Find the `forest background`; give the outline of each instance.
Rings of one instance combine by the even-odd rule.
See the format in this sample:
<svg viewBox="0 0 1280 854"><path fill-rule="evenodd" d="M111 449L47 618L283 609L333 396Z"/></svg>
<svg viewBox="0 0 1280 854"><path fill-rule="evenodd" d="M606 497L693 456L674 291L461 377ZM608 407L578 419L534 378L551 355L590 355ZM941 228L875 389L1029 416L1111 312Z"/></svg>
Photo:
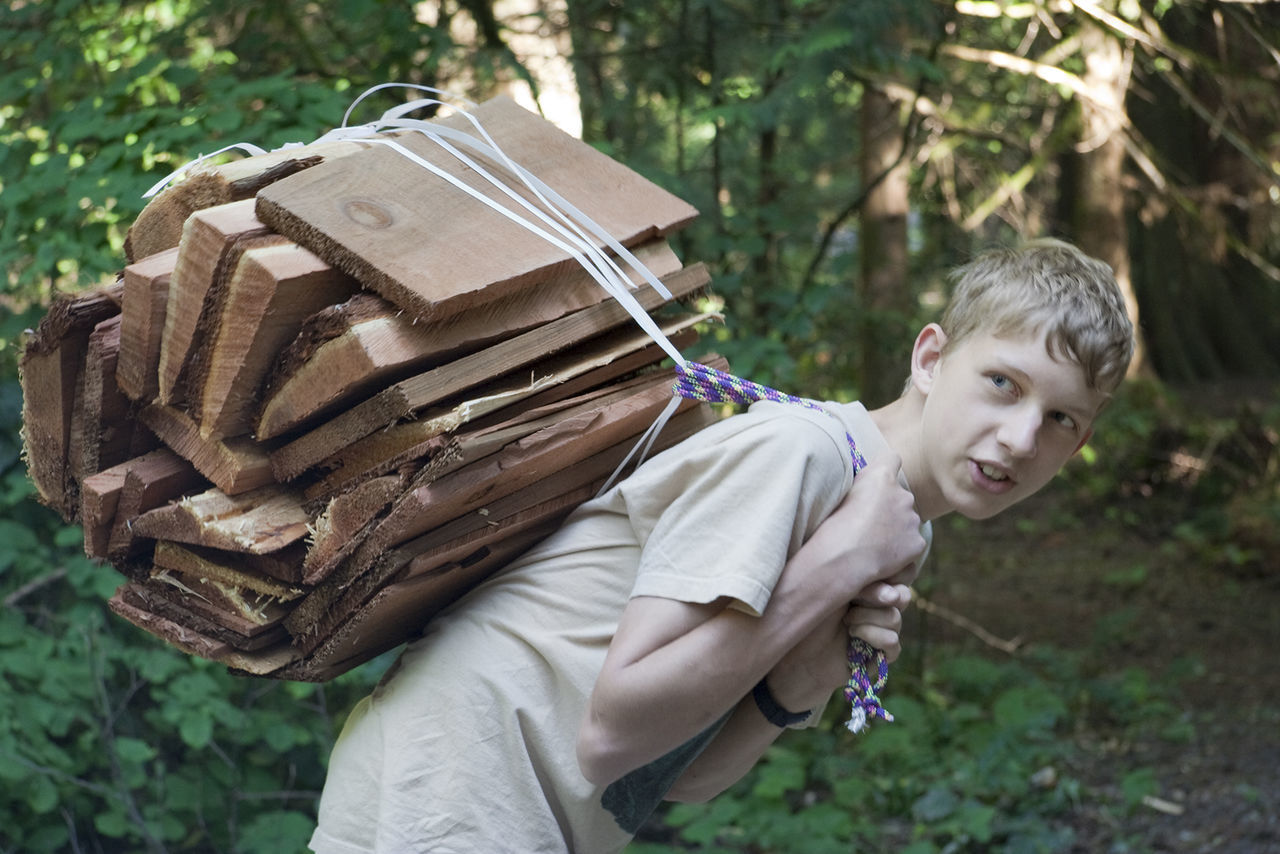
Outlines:
<svg viewBox="0 0 1280 854"><path fill-rule="evenodd" d="M1134 373L1089 447L1023 519L991 525L946 524L910 630L918 640L896 669L888 697L900 720L853 741L835 721L808 739L784 740L740 786L708 806L665 809L641 835L634 852L1280 851L1276 678L1267 657L1280 641L1276 549L1280 519L1280 222L1280 7L1267 3L1176 0L761 0L452 0L416 4L369 0L289 0L258 4L194 0L9 0L0 13L0 692L0 851L302 851L329 748L346 712L387 666L386 656L324 686L245 679L167 648L109 614L104 603L120 579L80 554L81 534L36 502L21 459L18 361L25 335L55 298L112 279L123 263L122 241L152 183L197 155L240 141L272 148L319 137L366 87L389 81L435 86L479 101L504 91L694 204L702 215L677 241L682 259L708 263L728 321L704 339L745 376L806 395L883 402L899 388L910 332L935 316L947 292L946 270L983 247L1041 235L1063 236L1114 266L1143 335ZM362 107L367 121L408 93L387 89Z"/></svg>

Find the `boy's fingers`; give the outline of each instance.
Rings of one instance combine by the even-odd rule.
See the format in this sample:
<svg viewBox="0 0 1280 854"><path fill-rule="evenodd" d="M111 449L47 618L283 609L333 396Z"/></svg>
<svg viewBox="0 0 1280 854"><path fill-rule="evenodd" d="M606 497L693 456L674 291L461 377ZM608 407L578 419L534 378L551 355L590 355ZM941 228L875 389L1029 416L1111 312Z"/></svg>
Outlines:
<svg viewBox="0 0 1280 854"><path fill-rule="evenodd" d="M862 624L851 628L850 635L861 639L884 653L887 661L891 663L896 660L901 651L900 638L899 633L895 630L867 624Z"/></svg>
<svg viewBox="0 0 1280 854"><path fill-rule="evenodd" d="M900 609L893 607L875 607L855 605L846 612L844 621L850 634L854 634L860 628L872 626L897 632L902 627L902 615Z"/></svg>
<svg viewBox="0 0 1280 854"><path fill-rule="evenodd" d="M853 605L894 607L902 609L908 606L911 600L911 588L907 585L891 581L875 582L863 589L853 601Z"/></svg>

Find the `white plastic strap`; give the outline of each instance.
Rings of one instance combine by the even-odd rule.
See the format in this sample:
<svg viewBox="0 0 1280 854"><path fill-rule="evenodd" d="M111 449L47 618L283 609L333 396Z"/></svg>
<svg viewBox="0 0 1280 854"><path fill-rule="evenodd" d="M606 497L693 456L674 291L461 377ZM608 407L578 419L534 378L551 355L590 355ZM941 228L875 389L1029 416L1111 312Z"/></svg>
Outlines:
<svg viewBox="0 0 1280 854"><path fill-rule="evenodd" d="M235 149L241 150L252 156L268 153L257 145L243 143L234 143L212 152L200 156L184 165L171 173L151 187L142 197L150 198L158 193L174 180L201 163L208 159Z"/></svg>
<svg viewBox="0 0 1280 854"><path fill-rule="evenodd" d="M316 139L316 143L356 139L387 147L569 255L595 280L676 363L683 366L687 362L631 293L635 286L613 257L618 258L667 300L673 295L642 262L593 220L513 160L499 147L478 120L456 102L472 107L476 104L430 87L413 84L383 83L363 91L348 108L340 125ZM462 163L511 202L505 205L500 199L486 195L395 140L379 135L394 130L420 133ZM433 95L404 103L385 111L376 122L352 126L347 124L356 107L368 96L388 88L414 89ZM420 120L405 118L409 113L431 106L442 106L459 112L475 129L481 139L461 131ZM606 483L606 490L637 453L642 461L681 400L675 396ZM254 156L267 151L250 143L235 143L196 159L162 179L143 196L148 199L202 161L236 148ZM502 164L536 199L537 205L464 152L458 146ZM288 143L275 151L298 147L302 143ZM613 255L601 251L602 243Z"/></svg>

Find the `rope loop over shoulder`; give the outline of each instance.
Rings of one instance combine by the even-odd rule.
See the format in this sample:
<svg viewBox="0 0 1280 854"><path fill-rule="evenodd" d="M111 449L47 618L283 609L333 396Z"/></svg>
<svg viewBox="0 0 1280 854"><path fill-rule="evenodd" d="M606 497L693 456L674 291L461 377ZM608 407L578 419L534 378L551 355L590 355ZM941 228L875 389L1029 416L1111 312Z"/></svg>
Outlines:
<svg viewBox="0 0 1280 854"><path fill-rule="evenodd" d="M743 405L763 400L799 405L825 412L824 408L815 401L782 392L699 363L687 361L675 367L677 378L673 391L679 397L707 402ZM859 638L850 638L848 649L851 676L844 689L844 696L852 705L851 717L846 727L853 733L861 732L872 717L892 722L893 717L881 704L878 693L887 681L888 669L885 654ZM851 434L845 432L855 476L867 463ZM876 677L872 679L870 669L875 666Z"/></svg>

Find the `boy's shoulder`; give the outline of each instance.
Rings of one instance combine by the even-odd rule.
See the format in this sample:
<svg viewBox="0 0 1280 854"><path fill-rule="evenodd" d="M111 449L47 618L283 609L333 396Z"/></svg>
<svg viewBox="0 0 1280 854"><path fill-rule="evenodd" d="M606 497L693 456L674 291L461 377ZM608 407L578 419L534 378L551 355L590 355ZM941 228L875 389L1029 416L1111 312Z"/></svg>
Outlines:
<svg viewBox="0 0 1280 854"><path fill-rule="evenodd" d="M703 468L729 464L751 470L790 469L809 467L843 470L844 478L851 478L853 473L849 440L852 435L860 445L869 430L875 433L865 437L874 445L882 441L861 404L821 404L819 409L795 403L759 401L745 410L720 420L663 452L644 465L651 470L664 468L669 470L690 465Z"/></svg>

